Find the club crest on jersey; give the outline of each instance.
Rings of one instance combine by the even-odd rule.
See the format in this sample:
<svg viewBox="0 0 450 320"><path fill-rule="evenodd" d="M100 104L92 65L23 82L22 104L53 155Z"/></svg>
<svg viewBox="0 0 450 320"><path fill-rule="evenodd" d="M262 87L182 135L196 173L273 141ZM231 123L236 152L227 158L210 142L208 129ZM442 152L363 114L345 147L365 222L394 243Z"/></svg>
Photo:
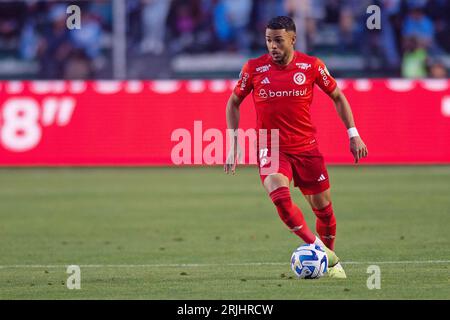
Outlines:
<svg viewBox="0 0 450 320"><path fill-rule="evenodd" d="M306 76L301 72L296 72L298 73L295 73L293 78L294 82L298 85L302 85L304 84L306 80Z"/></svg>
<svg viewBox="0 0 450 320"><path fill-rule="evenodd" d="M307 63L296 63L296 66L300 69L305 70L309 70L307 69L311 68L311 64Z"/></svg>

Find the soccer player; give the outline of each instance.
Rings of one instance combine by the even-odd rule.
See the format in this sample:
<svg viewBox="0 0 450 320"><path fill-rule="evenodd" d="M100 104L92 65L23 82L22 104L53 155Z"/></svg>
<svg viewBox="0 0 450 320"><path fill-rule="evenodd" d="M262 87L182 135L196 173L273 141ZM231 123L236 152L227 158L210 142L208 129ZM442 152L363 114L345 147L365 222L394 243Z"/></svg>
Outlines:
<svg viewBox="0 0 450 320"><path fill-rule="evenodd" d="M311 122L310 107L312 102L315 83L331 98L340 117L348 130L350 149L356 163L368 155L368 150L357 131L349 103L324 64L319 58L295 51L294 47L296 40L296 28L292 19L284 15L271 19L266 28L265 35L268 54L247 61L243 67L238 81L227 103L226 116L228 129L237 132L239 121L239 106L246 96L251 93L253 98L257 115L257 130L267 129L267 140L271 142L270 129L278 129L279 141L277 151L279 165L270 173L269 163L263 157L271 154L271 146L268 142L264 151L260 149L260 142L258 138L258 164L261 181L274 204L281 219L293 233L309 244L313 243L324 247L329 260L329 277L346 278L346 274L334 251L334 245L336 233L336 220L332 205L328 173L315 136L315 128ZM301 211L291 198L289 186L292 179L295 186L300 189L316 216L316 230L318 237L308 228ZM238 156L237 133L233 137L233 143L224 168L226 173L235 173Z"/></svg>

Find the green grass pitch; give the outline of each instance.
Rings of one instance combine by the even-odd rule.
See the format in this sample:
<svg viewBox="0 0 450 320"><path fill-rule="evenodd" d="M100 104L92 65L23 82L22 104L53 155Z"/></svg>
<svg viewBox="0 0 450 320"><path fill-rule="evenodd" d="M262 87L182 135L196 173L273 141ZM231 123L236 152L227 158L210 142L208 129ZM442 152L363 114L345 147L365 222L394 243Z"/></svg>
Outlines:
<svg viewBox="0 0 450 320"><path fill-rule="evenodd" d="M0 299L450 299L450 166L419 166L397 167L359 166L339 167L329 166L333 200L338 223L336 251L343 261L348 276L346 280L323 278L316 280L295 280L289 265L291 252L302 242L285 228L261 185L255 167L239 167L236 176L226 176L221 167L167 168L33 168L0 169ZM66 266L74 264L81 267L81 290L69 290L66 286L67 279ZM314 230L314 216L298 190L291 187L294 199L302 209L310 227ZM369 265L379 265L381 272L381 289L368 290Z"/></svg>

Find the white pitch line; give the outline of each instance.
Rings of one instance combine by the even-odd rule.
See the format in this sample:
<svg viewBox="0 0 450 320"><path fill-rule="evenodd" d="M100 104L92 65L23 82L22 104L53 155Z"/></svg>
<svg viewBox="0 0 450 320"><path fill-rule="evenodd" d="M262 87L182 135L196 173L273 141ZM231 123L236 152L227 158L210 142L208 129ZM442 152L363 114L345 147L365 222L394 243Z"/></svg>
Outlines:
<svg viewBox="0 0 450 320"><path fill-rule="evenodd" d="M289 265L289 262L251 262L247 263L232 263L222 264L218 263L190 264L85 264L77 265L81 268L150 268L173 267L187 267L191 268L200 267L235 266L259 266L282 265ZM395 264L441 264L450 263L450 260L426 260L422 261L418 260L410 260L406 261L354 261L342 262L343 265L372 265ZM0 265L0 269L5 269L36 268L66 268L70 265L35 265L32 264L28 265Z"/></svg>
<svg viewBox="0 0 450 320"><path fill-rule="evenodd" d="M342 262L342 264L347 265L352 265L371 264L369 265L375 264L373 265L380 264L422 264L420 263L429 264L441 264L450 263L450 260L427 260L423 261L415 260L411 260L407 261L376 261L360 262L356 261Z"/></svg>

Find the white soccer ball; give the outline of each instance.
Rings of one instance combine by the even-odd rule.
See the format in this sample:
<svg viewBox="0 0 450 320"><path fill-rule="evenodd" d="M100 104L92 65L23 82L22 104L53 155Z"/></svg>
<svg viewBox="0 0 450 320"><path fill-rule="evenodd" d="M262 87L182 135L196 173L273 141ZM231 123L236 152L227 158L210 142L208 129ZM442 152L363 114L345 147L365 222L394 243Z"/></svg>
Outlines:
<svg viewBox="0 0 450 320"><path fill-rule="evenodd" d="M328 259L326 253L323 248L317 245L313 244L304 244L296 249L293 253L291 259L291 268L298 278L305 279L316 279L321 277L327 272L328 266Z"/></svg>

